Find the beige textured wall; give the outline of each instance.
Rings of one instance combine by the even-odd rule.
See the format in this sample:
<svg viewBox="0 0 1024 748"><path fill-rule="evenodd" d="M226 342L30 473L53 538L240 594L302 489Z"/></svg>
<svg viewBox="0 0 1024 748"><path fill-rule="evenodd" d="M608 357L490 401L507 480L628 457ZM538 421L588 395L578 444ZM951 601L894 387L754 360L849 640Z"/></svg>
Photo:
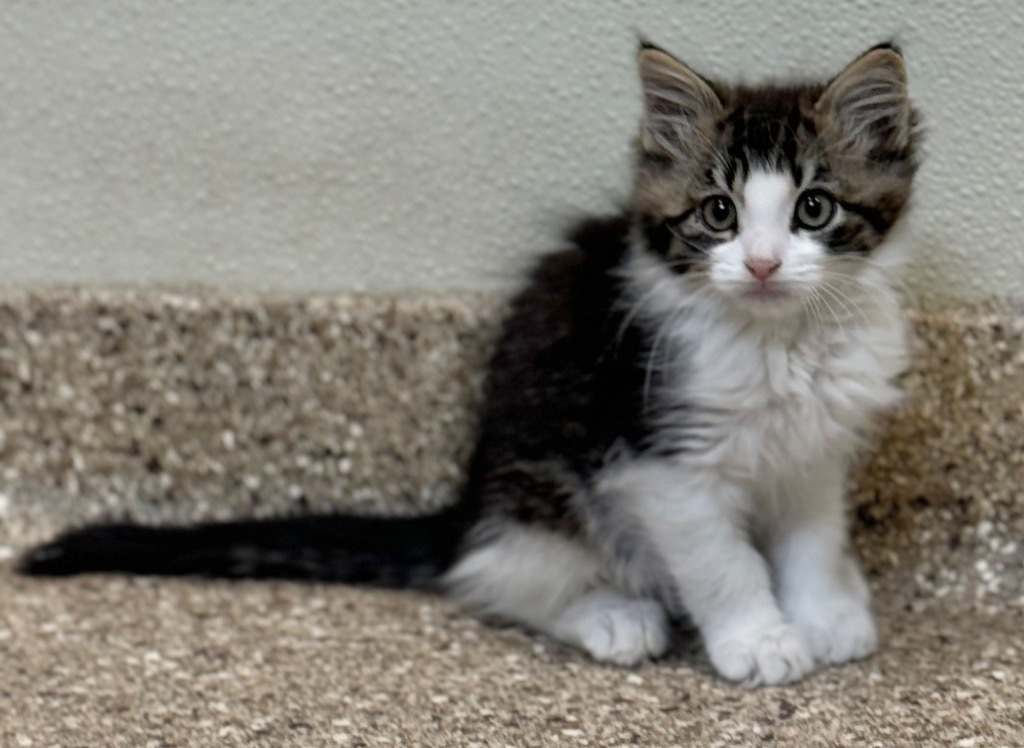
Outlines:
<svg viewBox="0 0 1024 748"><path fill-rule="evenodd" d="M515 2L238 1L56 0L47 3L9 2L0 6L0 284L21 285L203 282L246 289L305 290L504 288L529 255L555 244L559 225L576 210L604 209L625 191L627 143L639 111L632 61L637 33L644 33L707 71L750 75L830 72L869 44L895 33L907 50L914 92L928 120L928 160L920 184L917 234L922 253L914 286L926 303L1024 296L1024 242L1020 241L1024 153L1024 6L1018 2L762 3L715 0L598 3L526 0Z"/></svg>

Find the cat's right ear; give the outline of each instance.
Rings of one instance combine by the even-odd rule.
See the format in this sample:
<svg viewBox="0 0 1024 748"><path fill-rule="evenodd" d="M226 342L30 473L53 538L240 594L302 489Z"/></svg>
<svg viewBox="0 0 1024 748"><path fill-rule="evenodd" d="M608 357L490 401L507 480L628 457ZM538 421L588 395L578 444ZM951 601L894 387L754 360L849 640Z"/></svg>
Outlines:
<svg viewBox="0 0 1024 748"><path fill-rule="evenodd" d="M722 102L709 83L682 62L663 50L646 43L641 43L638 58L638 67L643 90L644 112L641 134L641 147L649 154L670 158L685 153L687 142L700 122L710 117L716 117L724 111Z"/></svg>

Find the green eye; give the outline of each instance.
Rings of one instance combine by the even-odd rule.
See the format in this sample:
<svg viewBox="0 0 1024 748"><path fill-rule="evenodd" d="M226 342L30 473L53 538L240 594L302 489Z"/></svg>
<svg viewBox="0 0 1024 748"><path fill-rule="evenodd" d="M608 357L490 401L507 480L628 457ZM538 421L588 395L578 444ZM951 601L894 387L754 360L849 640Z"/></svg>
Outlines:
<svg viewBox="0 0 1024 748"><path fill-rule="evenodd" d="M822 190L811 190L802 194L797 201L795 212L795 221L800 227L811 230L821 229L830 223L836 212L836 204L834 199Z"/></svg>
<svg viewBox="0 0 1024 748"><path fill-rule="evenodd" d="M737 214L735 206L731 199L722 195L708 197L703 203L700 212L701 219L707 228L716 232L724 232L736 228Z"/></svg>

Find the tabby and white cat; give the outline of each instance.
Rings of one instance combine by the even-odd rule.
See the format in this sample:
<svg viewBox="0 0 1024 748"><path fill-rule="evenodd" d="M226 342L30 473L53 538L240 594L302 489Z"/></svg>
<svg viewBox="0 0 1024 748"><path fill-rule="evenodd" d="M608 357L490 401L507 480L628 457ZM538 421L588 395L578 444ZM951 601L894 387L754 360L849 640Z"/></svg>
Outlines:
<svg viewBox="0 0 1024 748"><path fill-rule="evenodd" d="M868 589L848 549L843 503L845 476L876 415L900 399L893 381L906 364L906 329L893 284L905 255L897 228L907 206L916 165L917 117L908 100L902 55L890 44L870 49L829 82L733 87L703 78L663 50L644 45L638 54L645 110L636 152L634 197L626 215L587 222L574 234L574 248L544 258L514 303L493 361L476 449L459 502L435 515L401 519L331 515L165 528L113 525L80 528L29 554L20 567L28 574L55 575L97 571L237 577L299 577L377 585L439 588L473 611L513 621L584 649L596 659L629 666L666 652L672 618L687 616L699 629L712 664L728 680L770 685L796 680L820 664L863 658L877 647Z"/></svg>

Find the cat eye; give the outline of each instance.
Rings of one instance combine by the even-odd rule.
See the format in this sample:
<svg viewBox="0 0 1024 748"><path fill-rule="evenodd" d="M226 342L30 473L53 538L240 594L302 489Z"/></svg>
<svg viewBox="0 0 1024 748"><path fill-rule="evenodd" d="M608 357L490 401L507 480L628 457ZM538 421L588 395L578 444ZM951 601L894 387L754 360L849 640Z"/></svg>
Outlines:
<svg viewBox="0 0 1024 748"><path fill-rule="evenodd" d="M811 190L802 194L797 201L794 218L797 224L803 228L813 230L821 229L831 222L836 210L836 204L834 199L822 190Z"/></svg>
<svg viewBox="0 0 1024 748"><path fill-rule="evenodd" d="M736 227L737 219L737 212L733 201L726 196L719 195L708 198L703 202L700 213L701 220L708 229L717 232L729 231Z"/></svg>

